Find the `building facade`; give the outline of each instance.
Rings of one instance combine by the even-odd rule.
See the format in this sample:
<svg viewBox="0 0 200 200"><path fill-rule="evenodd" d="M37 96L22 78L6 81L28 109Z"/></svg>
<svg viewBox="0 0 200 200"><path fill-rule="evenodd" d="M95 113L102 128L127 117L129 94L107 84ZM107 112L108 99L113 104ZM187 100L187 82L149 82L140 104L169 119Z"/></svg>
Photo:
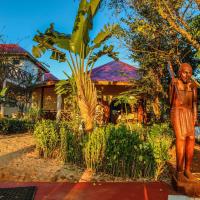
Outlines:
<svg viewBox="0 0 200 200"><path fill-rule="evenodd" d="M46 67L35 59L31 54L16 44L0 44L0 90L3 88L9 88L9 96L11 100L14 95L15 102L8 103L0 102L1 106L0 115L2 117L12 117L19 112L25 112L30 107L43 111L45 118L54 119L63 115L66 115L65 111L67 106L65 103L69 96L56 94L55 89L59 79L52 75ZM142 98L137 102L136 106L130 103L129 106L117 103L117 97L134 87L134 81L140 78L137 72L137 68L120 61L113 61L104 65L94 68L91 73L91 78L96 87L98 96L97 96L99 104L104 104L104 106L109 107L109 121L115 123L120 114L124 112L128 112L128 120L144 122L145 118L145 106ZM198 103L200 100L200 96L198 95ZM135 97L130 97L130 99ZM198 110L200 110L200 106Z"/></svg>
<svg viewBox="0 0 200 200"><path fill-rule="evenodd" d="M104 65L94 68L91 73L91 78L97 89L97 93L98 103L110 108L109 109L109 117L108 121L115 123L117 119L117 115L124 113L125 113L125 106L121 104L116 106L117 97L123 93L129 90L133 87L133 81L139 79L138 73L137 72L137 68L127 64L120 61L113 61ZM47 118L55 119L56 117L61 115L66 116L66 107L70 105L64 105L68 97L67 95L56 95L55 88L56 84L59 80L54 76L50 74L43 83L37 86L34 91L32 97L32 105L37 108L43 110L43 113L46 113ZM140 114L138 114L138 109L133 104L128 105L128 110L129 120L136 121L138 120L138 116L144 111L142 104L140 102ZM140 120L144 120L140 116Z"/></svg>
<svg viewBox="0 0 200 200"><path fill-rule="evenodd" d="M0 89L4 88L8 88L7 101L5 101L9 103L1 102L0 108L1 107L0 113L1 117L12 117L12 115L17 113L21 110L23 112L26 108L30 106L31 93L33 86L44 80L45 73L48 73L49 71L44 65L39 62L29 53L18 45L16 44L0 44Z"/></svg>

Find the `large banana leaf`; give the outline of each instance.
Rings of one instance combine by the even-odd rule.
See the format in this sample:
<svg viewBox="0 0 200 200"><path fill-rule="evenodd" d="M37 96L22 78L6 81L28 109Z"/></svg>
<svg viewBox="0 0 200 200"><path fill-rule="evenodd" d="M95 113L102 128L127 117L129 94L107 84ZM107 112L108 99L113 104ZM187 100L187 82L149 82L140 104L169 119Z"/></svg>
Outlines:
<svg viewBox="0 0 200 200"><path fill-rule="evenodd" d="M98 9L100 4L100 0L92 0L89 4L86 0L82 0L80 3L78 12L75 22L71 39L71 46L74 53L78 53L80 56L80 54L82 51L82 49L80 48L84 47L84 52L85 58L87 56L87 52L86 49L90 40L89 36L89 32L93 27L93 19Z"/></svg>
<svg viewBox="0 0 200 200"><path fill-rule="evenodd" d="M94 44L93 48L97 48L101 46L103 42L110 38L118 26L119 25L113 24L115 25L105 25L103 29L104 30L100 30L102 31L98 33L98 34L93 41L93 42L95 45Z"/></svg>
<svg viewBox="0 0 200 200"><path fill-rule="evenodd" d="M64 53L55 47L57 47L67 50L71 50L70 42L71 38L71 36L63 33L60 33L54 30L54 25L52 24L51 23L50 28L47 29L44 34L40 32L38 32L38 36L37 34L33 39L34 41L38 43L38 45L33 47L32 50L33 55L36 57L41 57L46 51L47 50L51 50L52 52L51 58L57 60L61 62L64 62L65 60L65 53Z"/></svg>
<svg viewBox="0 0 200 200"><path fill-rule="evenodd" d="M79 25L84 22L81 21L83 20L82 17L85 16L86 13L88 9L89 5L90 4L86 1L88 0L81 0L81 1L79 5L78 12L76 16L75 23L74 21L73 33L77 31L78 28L79 30Z"/></svg>
<svg viewBox="0 0 200 200"><path fill-rule="evenodd" d="M90 3L90 5L93 18L94 17L100 6L101 2L101 0L91 0Z"/></svg>
<svg viewBox="0 0 200 200"><path fill-rule="evenodd" d="M83 35L83 31L85 23L88 10L89 4L87 1L88 0L81 0L80 4L79 5L78 13L77 13L75 21L73 30L71 40L72 50L75 54L76 53L80 54L81 50L81 47L83 43L83 38L88 36Z"/></svg>

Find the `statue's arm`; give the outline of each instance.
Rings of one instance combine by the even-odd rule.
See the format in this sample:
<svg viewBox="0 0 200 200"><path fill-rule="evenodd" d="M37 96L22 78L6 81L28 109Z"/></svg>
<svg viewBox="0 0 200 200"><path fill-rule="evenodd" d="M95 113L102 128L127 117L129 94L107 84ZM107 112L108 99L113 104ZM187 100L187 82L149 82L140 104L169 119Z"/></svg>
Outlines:
<svg viewBox="0 0 200 200"><path fill-rule="evenodd" d="M194 119L194 123L198 122L197 121L198 110L197 109L197 89L196 85L193 89L193 107Z"/></svg>
<svg viewBox="0 0 200 200"><path fill-rule="evenodd" d="M169 100L171 106L173 102L172 103L173 99L175 90L175 81L174 80L172 81L171 82L169 86Z"/></svg>

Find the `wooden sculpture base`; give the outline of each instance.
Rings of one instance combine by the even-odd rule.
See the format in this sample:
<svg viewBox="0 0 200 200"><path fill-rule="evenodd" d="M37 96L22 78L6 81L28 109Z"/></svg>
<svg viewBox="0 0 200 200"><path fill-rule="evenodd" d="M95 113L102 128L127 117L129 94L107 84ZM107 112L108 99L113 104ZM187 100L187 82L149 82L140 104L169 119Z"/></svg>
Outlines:
<svg viewBox="0 0 200 200"><path fill-rule="evenodd" d="M191 197L200 197L200 182L198 181L192 182L190 181L186 182L182 182L178 181L176 177L174 175L172 178L172 184L173 186L176 191Z"/></svg>

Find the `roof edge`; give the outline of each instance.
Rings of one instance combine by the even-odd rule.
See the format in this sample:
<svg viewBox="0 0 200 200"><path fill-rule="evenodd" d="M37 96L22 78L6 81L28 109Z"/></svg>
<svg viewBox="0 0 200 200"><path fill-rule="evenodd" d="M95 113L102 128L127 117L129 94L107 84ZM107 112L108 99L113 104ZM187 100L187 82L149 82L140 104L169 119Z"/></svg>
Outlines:
<svg viewBox="0 0 200 200"><path fill-rule="evenodd" d="M0 44L3 45L8 46L12 45L17 47L15 48L18 48L24 51L25 52L0 52L0 54L4 55L5 56L24 56L30 58L30 60L40 68L46 73L47 73L51 72L40 62L30 53L26 50L17 44Z"/></svg>

